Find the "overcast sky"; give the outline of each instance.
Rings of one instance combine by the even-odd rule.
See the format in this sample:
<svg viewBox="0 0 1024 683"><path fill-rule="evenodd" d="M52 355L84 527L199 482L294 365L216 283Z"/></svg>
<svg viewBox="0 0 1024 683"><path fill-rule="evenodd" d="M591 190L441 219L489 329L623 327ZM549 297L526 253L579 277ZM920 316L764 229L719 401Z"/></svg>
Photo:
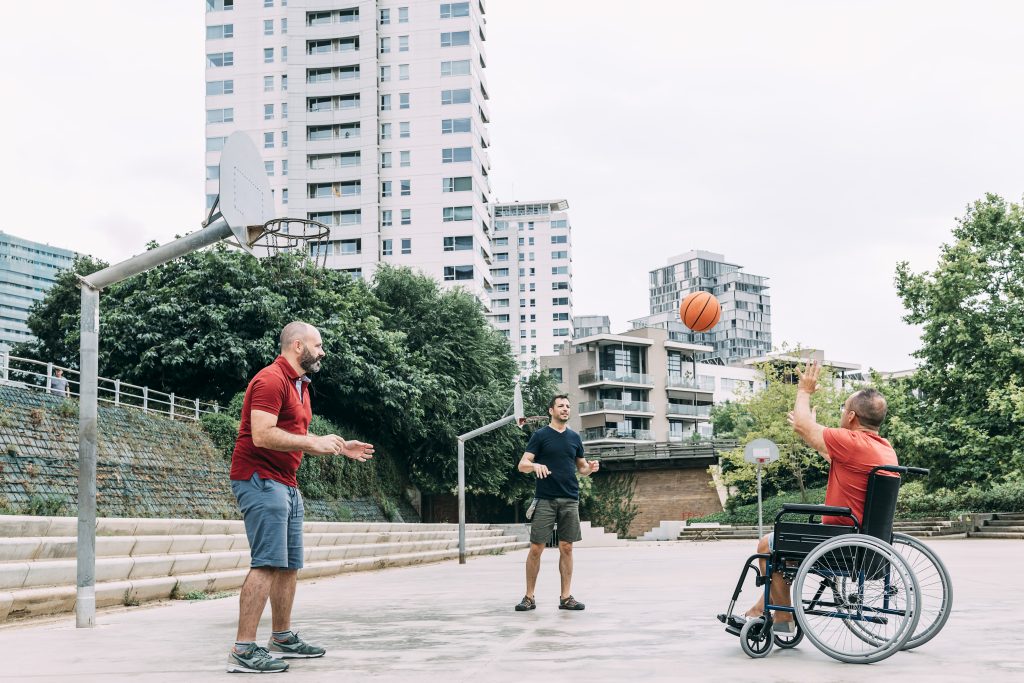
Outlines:
<svg viewBox="0 0 1024 683"><path fill-rule="evenodd" d="M668 256L696 248L720 253L749 272L770 277L774 342L824 348L828 357L890 370L912 367L918 332L905 324L892 281L896 262L907 259L916 270L931 269L965 206L990 191L1019 202L1024 190L1024 2L968 1L649 2L638 4L592 0L489 0L487 56L491 101L492 177L499 200L568 198L574 230L575 313L611 315L614 332L648 312L647 271L665 265ZM198 227L204 212L204 4L201 0L54 2L13 4L0 27L1 82L7 103L0 113L7 136L0 173L0 230L116 260Z"/></svg>

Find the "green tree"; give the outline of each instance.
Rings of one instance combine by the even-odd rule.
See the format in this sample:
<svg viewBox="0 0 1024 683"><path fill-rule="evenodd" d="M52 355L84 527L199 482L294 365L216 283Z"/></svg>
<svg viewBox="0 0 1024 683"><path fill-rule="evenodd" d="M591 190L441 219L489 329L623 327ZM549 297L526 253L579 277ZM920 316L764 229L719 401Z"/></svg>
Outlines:
<svg viewBox="0 0 1024 683"><path fill-rule="evenodd" d="M1001 481L1024 468L1024 208L991 194L969 207L952 232L953 241L943 246L936 269L915 274L905 261L897 265L896 288L907 310L906 322L922 326L921 348L914 354L921 362L913 377L893 384L887 391L892 416L884 430L905 463L932 468L927 486L956 488L967 482L986 484Z"/></svg>

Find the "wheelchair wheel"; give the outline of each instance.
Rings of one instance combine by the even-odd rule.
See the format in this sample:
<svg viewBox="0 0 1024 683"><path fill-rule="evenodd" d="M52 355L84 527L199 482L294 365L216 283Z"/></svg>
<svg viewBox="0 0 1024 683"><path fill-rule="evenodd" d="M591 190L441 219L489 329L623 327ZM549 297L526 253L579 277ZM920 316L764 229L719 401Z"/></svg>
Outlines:
<svg viewBox="0 0 1024 683"><path fill-rule="evenodd" d="M766 623L763 617L748 620L741 629L739 638L742 650L749 656L753 658L762 658L768 655L772 648L773 642L771 625Z"/></svg>
<svg viewBox="0 0 1024 683"><path fill-rule="evenodd" d="M794 582L794 598L797 622L804 633L819 650L837 660L850 663L873 663L886 658L899 651L913 635L919 618L920 600L917 579L904 558L888 544L867 535L851 534L834 538L819 545L802 561Z"/></svg>
<svg viewBox="0 0 1024 683"><path fill-rule="evenodd" d="M774 644L781 649L788 649L795 648L802 640L804 635L802 630L797 624L795 634L788 634L774 633L773 636Z"/></svg>
<svg viewBox="0 0 1024 683"><path fill-rule="evenodd" d="M951 579L947 569L934 552L918 539L902 533L895 533L891 544L903 557L916 576L920 587L921 605L920 619L913 635L904 646L904 650L916 648L932 639L942 629L949 617L952 607L953 591Z"/></svg>

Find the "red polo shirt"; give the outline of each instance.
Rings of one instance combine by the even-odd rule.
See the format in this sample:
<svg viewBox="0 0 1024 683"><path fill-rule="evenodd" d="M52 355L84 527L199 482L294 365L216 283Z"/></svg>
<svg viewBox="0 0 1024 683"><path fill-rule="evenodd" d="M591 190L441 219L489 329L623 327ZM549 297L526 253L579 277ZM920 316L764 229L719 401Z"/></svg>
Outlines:
<svg viewBox="0 0 1024 683"><path fill-rule="evenodd" d="M826 492L825 504L831 506L849 507L859 522L864 523L863 515L869 474L873 467L883 465L898 465L897 455L888 441L876 433L836 428L825 428L823 436L831 462ZM822 516L822 523L827 524L852 525L852 520L846 517Z"/></svg>
<svg viewBox="0 0 1024 683"><path fill-rule="evenodd" d="M306 435L312 415L308 389L309 379L302 375L297 375L284 356L278 356L272 364L258 372L249 384L245 393L238 436L232 456L230 479L244 481L252 477L253 473L258 473L260 478L274 480L289 486L297 486L296 474L304 454L300 451L286 452L257 447L253 444L251 428L251 411L255 409L278 416L277 427L291 434Z"/></svg>

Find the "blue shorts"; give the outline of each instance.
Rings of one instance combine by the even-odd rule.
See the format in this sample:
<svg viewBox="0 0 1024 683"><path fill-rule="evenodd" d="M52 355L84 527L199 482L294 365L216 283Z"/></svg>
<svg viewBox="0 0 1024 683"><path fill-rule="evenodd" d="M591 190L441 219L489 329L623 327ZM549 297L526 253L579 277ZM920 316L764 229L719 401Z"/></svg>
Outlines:
<svg viewBox="0 0 1024 683"><path fill-rule="evenodd" d="M231 487L241 509L251 554L251 567L270 567L296 570L303 567L303 530L304 509L301 495L298 489L273 480L260 478L257 472L250 479L245 481L231 480Z"/></svg>

